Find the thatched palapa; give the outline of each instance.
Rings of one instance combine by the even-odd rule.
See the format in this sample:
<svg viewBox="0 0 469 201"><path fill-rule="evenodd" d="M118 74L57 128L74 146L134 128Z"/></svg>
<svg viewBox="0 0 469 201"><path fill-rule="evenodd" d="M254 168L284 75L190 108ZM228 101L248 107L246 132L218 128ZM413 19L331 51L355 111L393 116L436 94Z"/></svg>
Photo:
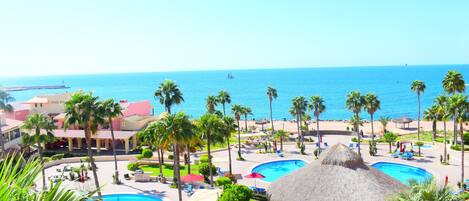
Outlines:
<svg viewBox="0 0 469 201"><path fill-rule="evenodd" d="M406 188L405 185L376 169L369 166L365 165L362 159L359 155L342 144L336 144L329 149L322 153L320 159L311 163L287 176L283 177L271 184L268 190L269 201L337 201L341 200L354 201L375 201L384 200L389 196L394 194Z"/></svg>

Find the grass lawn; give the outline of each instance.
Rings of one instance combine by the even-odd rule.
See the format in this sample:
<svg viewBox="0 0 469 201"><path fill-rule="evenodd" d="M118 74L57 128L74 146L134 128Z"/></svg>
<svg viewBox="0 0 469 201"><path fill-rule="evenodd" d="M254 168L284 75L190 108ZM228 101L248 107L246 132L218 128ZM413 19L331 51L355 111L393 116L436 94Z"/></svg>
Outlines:
<svg viewBox="0 0 469 201"><path fill-rule="evenodd" d="M211 151L222 149L226 149L227 147L227 143L223 142L225 143L221 143L211 144ZM234 145L238 143L237 133L236 134L232 134L234 135L230 138L230 145ZM207 151L207 146L203 146L205 147L201 150L203 151ZM242 139L241 142L242 143L247 141Z"/></svg>
<svg viewBox="0 0 469 201"><path fill-rule="evenodd" d="M433 133L431 132L426 131L422 131L420 135L420 141L427 142L432 142L433 140ZM399 136L397 140L400 141L416 141L417 139L417 133L412 133L414 134L409 134L401 136ZM443 142L444 140L442 131L438 131L437 134L436 142L444 143ZM447 132L447 141L449 144L449 140L452 135L452 132Z"/></svg>
<svg viewBox="0 0 469 201"><path fill-rule="evenodd" d="M140 170L141 169L146 173L151 173L152 176L158 176L160 171L160 165L158 164L156 165L144 165L140 166ZM164 164L163 167L163 175L166 177L174 177L173 170L173 165L171 164ZM186 165L181 165L180 168L181 176L184 176L188 174L187 171L188 171ZM194 174L199 174L198 169L199 169L198 165L191 165L191 173Z"/></svg>

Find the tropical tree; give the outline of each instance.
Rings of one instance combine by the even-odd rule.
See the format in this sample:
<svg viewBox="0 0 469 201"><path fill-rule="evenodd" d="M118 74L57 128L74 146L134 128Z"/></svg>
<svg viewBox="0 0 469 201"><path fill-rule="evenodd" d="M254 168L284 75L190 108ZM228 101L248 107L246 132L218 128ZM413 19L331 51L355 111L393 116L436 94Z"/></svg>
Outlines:
<svg viewBox="0 0 469 201"><path fill-rule="evenodd" d="M88 155L91 164L94 180L95 185L99 198L101 198L101 194L99 182L92 150L92 136L97 134L99 125L103 125L105 121L105 117L102 109L101 104L98 100L99 98L91 93L87 93L80 91L73 94L69 100L65 102L65 114L64 129L67 130L70 125L76 125L79 127L84 129L85 137L87 145Z"/></svg>
<svg viewBox="0 0 469 201"><path fill-rule="evenodd" d="M449 106L451 111L453 111L453 119L455 119L457 123L459 123L460 128L461 148L461 184L465 183L464 182L464 151L465 153L464 146L464 139L463 122L468 119L467 118L467 114L469 105L467 101L467 96L462 94L456 94L448 98L448 100Z"/></svg>
<svg viewBox="0 0 469 201"><path fill-rule="evenodd" d="M365 109L370 115L371 126L372 140L371 142L373 146L375 145L374 136L375 136L374 131L374 113L378 110L380 109L380 101L376 95L372 93L369 93L364 96L364 107Z"/></svg>
<svg viewBox="0 0 469 201"><path fill-rule="evenodd" d="M217 105L218 99L216 96L208 95L210 96L207 96L206 100L206 104L207 112L213 114L215 113L216 109L215 109Z"/></svg>
<svg viewBox="0 0 469 201"><path fill-rule="evenodd" d="M304 137L301 131L302 118L306 112L307 106L308 104L304 96L298 96L292 99L292 105L289 112L295 117L296 117L297 126L298 136L298 143L300 146L304 146L303 141L304 141Z"/></svg>
<svg viewBox="0 0 469 201"><path fill-rule="evenodd" d="M360 119L359 114L364 106L365 103L364 98L360 93L359 91L353 91L349 93L346 98L346 108L354 113L354 115L355 119L359 120ZM358 153L361 157L360 145L361 137L359 131L359 127L358 120L356 124L355 122L354 129L356 133L357 131L358 141Z"/></svg>
<svg viewBox="0 0 469 201"><path fill-rule="evenodd" d="M463 77L462 74L457 71L451 70L449 71L448 71L443 80L442 83L444 89L448 94L452 95L465 92L465 82ZM453 124L453 139L452 143L455 144L457 140L457 125L455 117L454 110L452 114Z"/></svg>
<svg viewBox="0 0 469 201"><path fill-rule="evenodd" d="M231 117L227 116L226 115L223 119L223 123L224 125L223 130L223 134L227 144L228 148L229 167L229 171L231 176L232 174L232 163L231 150L230 141L232 134L233 131L235 131L236 124L234 123L235 121L235 119Z"/></svg>
<svg viewBox="0 0 469 201"><path fill-rule="evenodd" d="M383 128L383 133L386 133L387 129L386 131L387 124L391 121L391 118L390 117L386 117L382 116L379 120Z"/></svg>
<svg viewBox="0 0 469 201"><path fill-rule="evenodd" d="M230 94L226 91L225 90L221 90L218 95L217 97L219 102L222 104L223 110L223 116L226 116L225 107L226 102L227 103L230 104L231 102L231 98Z"/></svg>
<svg viewBox="0 0 469 201"><path fill-rule="evenodd" d="M174 82L170 80L166 80L160 84L155 92L154 96L159 100L160 104L164 105L165 108L167 113L171 114L171 107L176 104L180 104L185 101L184 100L182 92L180 90L178 85Z"/></svg>
<svg viewBox="0 0 469 201"><path fill-rule="evenodd" d="M141 145L149 146L151 149L152 147L156 148L158 157L158 161L160 166L159 171L160 171L159 178L161 182L163 179L163 167L162 169L164 163L162 155L160 149L162 148L161 143L163 141L162 136L166 136L161 134L164 132L160 132L157 130L161 127L158 127L156 122L152 122L154 123L149 124L145 129L139 132L138 133L138 137L141 143Z"/></svg>
<svg viewBox="0 0 469 201"><path fill-rule="evenodd" d="M161 138L166 139L173 144L174 155L175 183L178 189L179 201L182 201L182 197L180 173L180 161L179 157L180 155L179 151L184 144L190 136L191 131L192 133L193 126L189 118L184 112L179 112L175 114L171 114L167 115L156 122L156 130L161 133L164 137ZM162 169L162 163L160 167Z"/></svg>
<svg viewBox="0 0 469 201"><path fill-rule="evenodd" d="M431 121L432 123L432 127L433 135L432 137L434 143L436 141L437 129L437 121L441 120L441 115L440 117L439 109L438 105L432 105L432 106L426 109L423 114L423 118L428 121Z"/></svg>
<svg viewBox="0 0 469 201"><path fill-rule="evenodd" d="M448 101L448 97L443 95L436 97L435 101L434 101L437 106L438 110L438 114L443 122L443 126L444 140L443 139L444 146L443 163L447 164L447 134L446 123L449 118L450 114L450 111Z"/></svg>
<svg viewBox="0 0 469 201"><path fill-rule="evenodd" d="M6 91L0 90L0 110L2 110L5 112L13 112L14 108L13 107L9 102L16 100L8 93ZM0 125L0 141L1 149L4 154L5 151L5 145L4 138Z"/></svg>
<svg viewBox="0 0 469 201"><path fill-rule="evenodd" d="M252 110L251 108L247 106L243 106L242 113L243 116L244 114L245 126L245 131L248 132L247 122L248 118L248 115L252 115L253 113L252 114Z"/></svg>
<svg viewBox="0 0 469 201"><path fill-rule="evenodd" d="M196 148L202 147L203 143L200 133L196 125L195 126L195 122L192 122L192 127L191 132L187 133L187 138L185 143L187 155L186 161L187 169L188 174L191 174L191 161L190 157L191 153L196 151Z"/></svg>
<svg viewBox="0 0 469 201"><path fill-rule="evenodd" d="M274 88L270 86L268 86L267 89L267 95L269 99L270 117L272 133L273 136L275 133L274 125L273 121L272 108L272 104L273 100L275 100L278 96L277 90ZM274 140L274 147L276 147L276 143Z"/></svg>
<svg viewBox="0 0 469 201"><path fill-rule="evenodd" d="M319 148L319 152L321 152L321 150L320 146L322 137L321 137L319 129L319 117L326 109L323 98L319 96L311 96L310 100L309 109L309 110L313 111L313 113L316 119L316 129L318 141Z"/></svg>
<svg viewBox="0 0 469 201"><path fill-rule="evenodd" d="M114 181L116 184L120 184L118 168L117 164L116 149L115 138L113 124L113 119L118 117L122 115L122 110L121 106L112 99L109 99L101 103L101 106L104 113L104 118L107 118L107 122L109 126L111 133L112 145L114 161L115 168Z"/></svg>
<svg viewBox="0 0 469 201"><path fill-rule="evenodd" d="M391 132L386 132L388 133L385 133L383 137L384 137L384 139L389 145L389 152L392 152L391 145L392 147L392 143L394 143L397 139L397 135L395 135L395 134Z"/></svg>
<svg viewBox="0 0 469 201"><path fill-rule="evenodd" d="M420 140L420 104L420 98L421 94L425 91L426 86L424 82L420 80L416 80L412 82L411 87L410 87L412 91L413 91L417 94L418 102L418 123L417 136L419 142Z"/></svg>
<svg viewBox="0 0 469 201"><path fill-rule="evenodd" d="M234 105L233 105L231 109L232 109L232 113L234 113L235 118L237 122L238 138L238 158L239 160L243 160L241 153L241 143L240 132L241 134L240 118L243 112L243 106L236 104Z"/></svg>
<svg viewBox="0 0 469 201"><path fill-rule="evenodd" d="M412 180L410 183L411 189L399 193L389 200L396 201L418 201L422 200L435 201L454 201L461 200L457 196L453 194L452 190L447 185L441 186L437 184L434 180L430 180L419 182Z"/></svg>
<svg viewBox="0 0 469 201"><path fill-rule="evenodd" d="M211 154L211 142L216 143L223 142L223 141L225 137L224 129L225 125L222 119L217 115L209 113L206 114L200 117L200 120L197 121L197 126L202 135L201 137L207 141L208 163L209 167L212 167ZM209 168L210 182L210 184L213 188L213 175L212 168Z"/></svg>
<svg viewBox="0 0 469 201"><path fill-rule="evenodd" d="M22 135L22 140L23 144L30 145L36 145L37 147L39 157L42 164L44 163L43 156L43 147L46 143L51 142L55 142L55 138L53 134L53 131L56 127L50 117L40 114L32 114L27 117L22 127L25 131L26 130L29 134ZM45 172L42 168L42 174L43 190L46 190L46 185Z"/></svg>
<svg viewBox="0 0 469 201"><path fill-rule="evenodd" d="M277 130L275 134L274 138L279 140L280 142L280 150L283 151L283 142L285 137L288 137L287 131L286 133L284 130Z"/></svg>

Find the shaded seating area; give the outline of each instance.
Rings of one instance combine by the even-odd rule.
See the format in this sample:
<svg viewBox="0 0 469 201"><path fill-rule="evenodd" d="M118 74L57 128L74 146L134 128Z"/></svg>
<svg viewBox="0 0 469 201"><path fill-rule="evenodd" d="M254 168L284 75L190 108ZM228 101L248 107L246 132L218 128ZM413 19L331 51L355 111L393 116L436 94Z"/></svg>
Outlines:
<svg viewBox="0 0 469 201"><path fill-rule="evenodd" d="M400 117L402 118L397 118L392 120L392 122L396 124L396 127L402 128L410 128L410 123L414 122L413 121L411 118L405 117ZM407 127L406 126L407 124Z"/></svg>

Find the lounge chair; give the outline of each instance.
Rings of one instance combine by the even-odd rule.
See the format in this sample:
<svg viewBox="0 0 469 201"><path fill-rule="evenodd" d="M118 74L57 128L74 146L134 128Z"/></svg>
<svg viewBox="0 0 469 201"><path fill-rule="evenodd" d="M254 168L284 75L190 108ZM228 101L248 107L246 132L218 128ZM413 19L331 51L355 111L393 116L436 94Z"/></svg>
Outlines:
<svg viewBox="0 0 469 201"><path fill-rule="evenodd" d="M391 153L391 157L396 158L398 158L400 156L400 152L398 151L394 152L392 155Z"/></svg>
<svg viewBox="0 0 469 201"><path fill-rule="evenodd" d="M284 157L283 153L279 150L276 151L277 156L282 157Z"/></svg>

